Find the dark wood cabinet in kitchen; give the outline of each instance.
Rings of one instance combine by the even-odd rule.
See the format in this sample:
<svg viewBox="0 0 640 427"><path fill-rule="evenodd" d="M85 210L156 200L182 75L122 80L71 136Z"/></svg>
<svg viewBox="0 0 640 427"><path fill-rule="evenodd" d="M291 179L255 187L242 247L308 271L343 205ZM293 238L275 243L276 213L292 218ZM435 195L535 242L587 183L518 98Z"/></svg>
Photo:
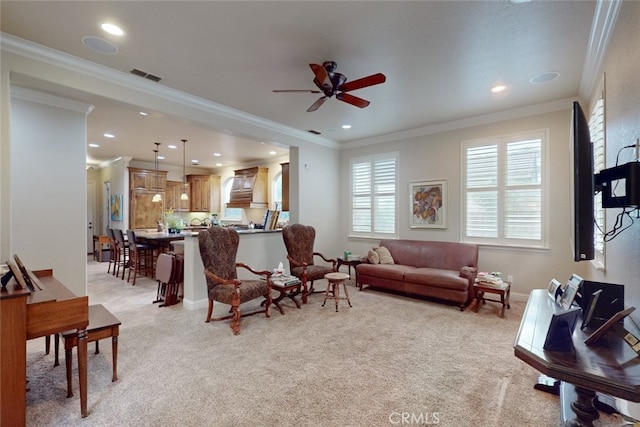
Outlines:
<svg viewBox="0 0 640 427"><path fill-rule="evenodd" d="M251 168L236 170L230 196L230 201L226 206L232 208L263 208L268 206L268 168L264 167L255 167Z"/></svg>

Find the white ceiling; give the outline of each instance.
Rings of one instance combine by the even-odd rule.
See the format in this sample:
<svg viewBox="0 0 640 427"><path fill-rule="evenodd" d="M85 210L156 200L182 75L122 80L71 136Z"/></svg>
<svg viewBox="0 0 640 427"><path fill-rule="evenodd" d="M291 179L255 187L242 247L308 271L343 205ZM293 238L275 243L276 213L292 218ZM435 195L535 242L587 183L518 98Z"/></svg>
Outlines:
<svg viewBox="0 0 640 427"><path fill-rule="evenodd" d="M503 1L191 1L1 1L1 31L127 73L136 68L163 78L157 83L299 130L317 130L327 139L343 143L578 96L585 67L596 1L535 1L524 3ZM136 108L114 100L66 91L66 95L96 105L88 120L88 141L100 144L100 148L88 151L91 163L123 155L153 162L153 142L162 141L161 154L168 143L187 138L187 162L198 157L202 166L214 167L213 151L224 152L223 161L235 163L268 156L265 152L275 147L255 141L243 140L155 112L143 119ZM337 61L339 71L351 81L378 72L386 74L387 83L350 92L372 102L368 108L360 109L331 98L316 112L305 111L320 95L304 93L273 93L272 89L315 89L309 64L328 60ZM119 51L113 55L98 54L81 43L82 36L100 37L113 43ZM126 34L120 39L102 32L99 25L107 20L123 28ZM542 72L559 72L559 78L545 84L532 84L529 80ZM182 165L182 150L176 150L166 162ZM506 84L508 90L493 95L489 88L498 83ZM103 132L114 132L117 141L104 139ZM25 79L20 85L37 87L39 83ZM53 93L65 92L64 88L47 88ZM340 129L342 124L352 124L349 130ZM276 148L279 155L287 151Z"/></svg>

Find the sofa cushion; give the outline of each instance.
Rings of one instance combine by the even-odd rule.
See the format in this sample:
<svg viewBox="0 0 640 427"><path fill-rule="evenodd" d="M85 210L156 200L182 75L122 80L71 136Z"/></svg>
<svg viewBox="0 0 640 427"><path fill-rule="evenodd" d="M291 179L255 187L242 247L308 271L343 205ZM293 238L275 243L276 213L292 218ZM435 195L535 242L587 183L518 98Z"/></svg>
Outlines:
<svg viewBox="0 0 640 427"><path fill-rule="evenodd" d="M368 251L367 258L370 264L378 264L380 261L378 253L372 249Z"/></svg>
<svg viewBox="0 0 640 427"><path fill-rule="evenodd" d="M415 269L414 267L396 264L371 264L363 263L356 266L358 277L372 276L384 279L393 280L403 282L406 272Z"/></svg>
<svg viewBox="0 0 640 427"><path fill-rule="evenodd" d="M412 269L405 272L404 281L408 283L458 290L464 291L469 288L469 282L466 278L460 277L460 271L445 270L434 268L429 268L425 267Z"/></svg>
<svg viewBox="0 0 640 427"><path fill-rule="evenodd" d="M385 247L380 246L374 249L375 251L378 255L380 264L394 264L394 260L389 250Z"/></svg>

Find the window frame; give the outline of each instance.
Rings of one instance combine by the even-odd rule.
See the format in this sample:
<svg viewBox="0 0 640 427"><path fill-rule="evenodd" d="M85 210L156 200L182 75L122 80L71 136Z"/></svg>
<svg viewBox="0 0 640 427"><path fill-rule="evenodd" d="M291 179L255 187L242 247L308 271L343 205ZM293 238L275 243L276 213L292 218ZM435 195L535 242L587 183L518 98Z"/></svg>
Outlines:
<svg viewBox="0 0 640 427"><path fill-rule="evenodd" d="M349 158L349 181L350 185L349 190L349 237L379 239L389 239L398 238L399 200L399 192L400 178L399 174L400 166L399 164L400 158L399 152L396 151ZM374 169L373 167L376 161L383 161L391 159L395 162L393 198L394 208L393 232L382 232L374 230L376 214L375 203L376 199L385 195L390 196L389 192L374 193L373 188L373 183L374 179L373 175ZM371 187L369 194L369 209L371 213L371 231L367 232L359 231L354 231L354 216L356 207L354 205L354 181L353 177L355 164L369 163L371 167L371 174L369 184ZM362 193L359 197L366 197L366 193Z"/></svg>
<svg viewBox="0 0 640 427"><path fill-rule="evenodd" d="M549 191L548 187L549 153L549 129L543 128L500 135L466 140L461 141L461 175L460 179L461 189L460 238L461 242L479 244L488 246L511 247L530 249L549 249ZM505 237L505 223L506 175L505 171L507 158L506 153L508 144L537 139L541 140L540 159L541 180L540 184L532 187L537 187L541 190L540 209L540 239L513 238ZM498 181L495 187L498 192L496 227L498 233L497 237L485 237L467 236L467 148L497 145L497 155Z"/></svg>

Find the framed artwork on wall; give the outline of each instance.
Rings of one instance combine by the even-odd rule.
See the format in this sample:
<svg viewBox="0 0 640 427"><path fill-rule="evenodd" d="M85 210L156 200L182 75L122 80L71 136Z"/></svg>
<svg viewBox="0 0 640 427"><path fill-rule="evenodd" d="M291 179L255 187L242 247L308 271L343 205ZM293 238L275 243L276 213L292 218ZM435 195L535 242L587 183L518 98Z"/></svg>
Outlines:
<svg viewBox="0 0 640 427"><path fill-rule="evenodd" d="M123 214L122 210L123 206L123 195L114 194L116 195L111 195L110 209L111 215L111 221L123 221Z"/></svg>
<svg viewBox="0 0 640 427"><path fill-rule="evenodd" d="M447 203L446 180L437 180L433 181L410 182L410 228L446 228L446 209Z"/></svg>

